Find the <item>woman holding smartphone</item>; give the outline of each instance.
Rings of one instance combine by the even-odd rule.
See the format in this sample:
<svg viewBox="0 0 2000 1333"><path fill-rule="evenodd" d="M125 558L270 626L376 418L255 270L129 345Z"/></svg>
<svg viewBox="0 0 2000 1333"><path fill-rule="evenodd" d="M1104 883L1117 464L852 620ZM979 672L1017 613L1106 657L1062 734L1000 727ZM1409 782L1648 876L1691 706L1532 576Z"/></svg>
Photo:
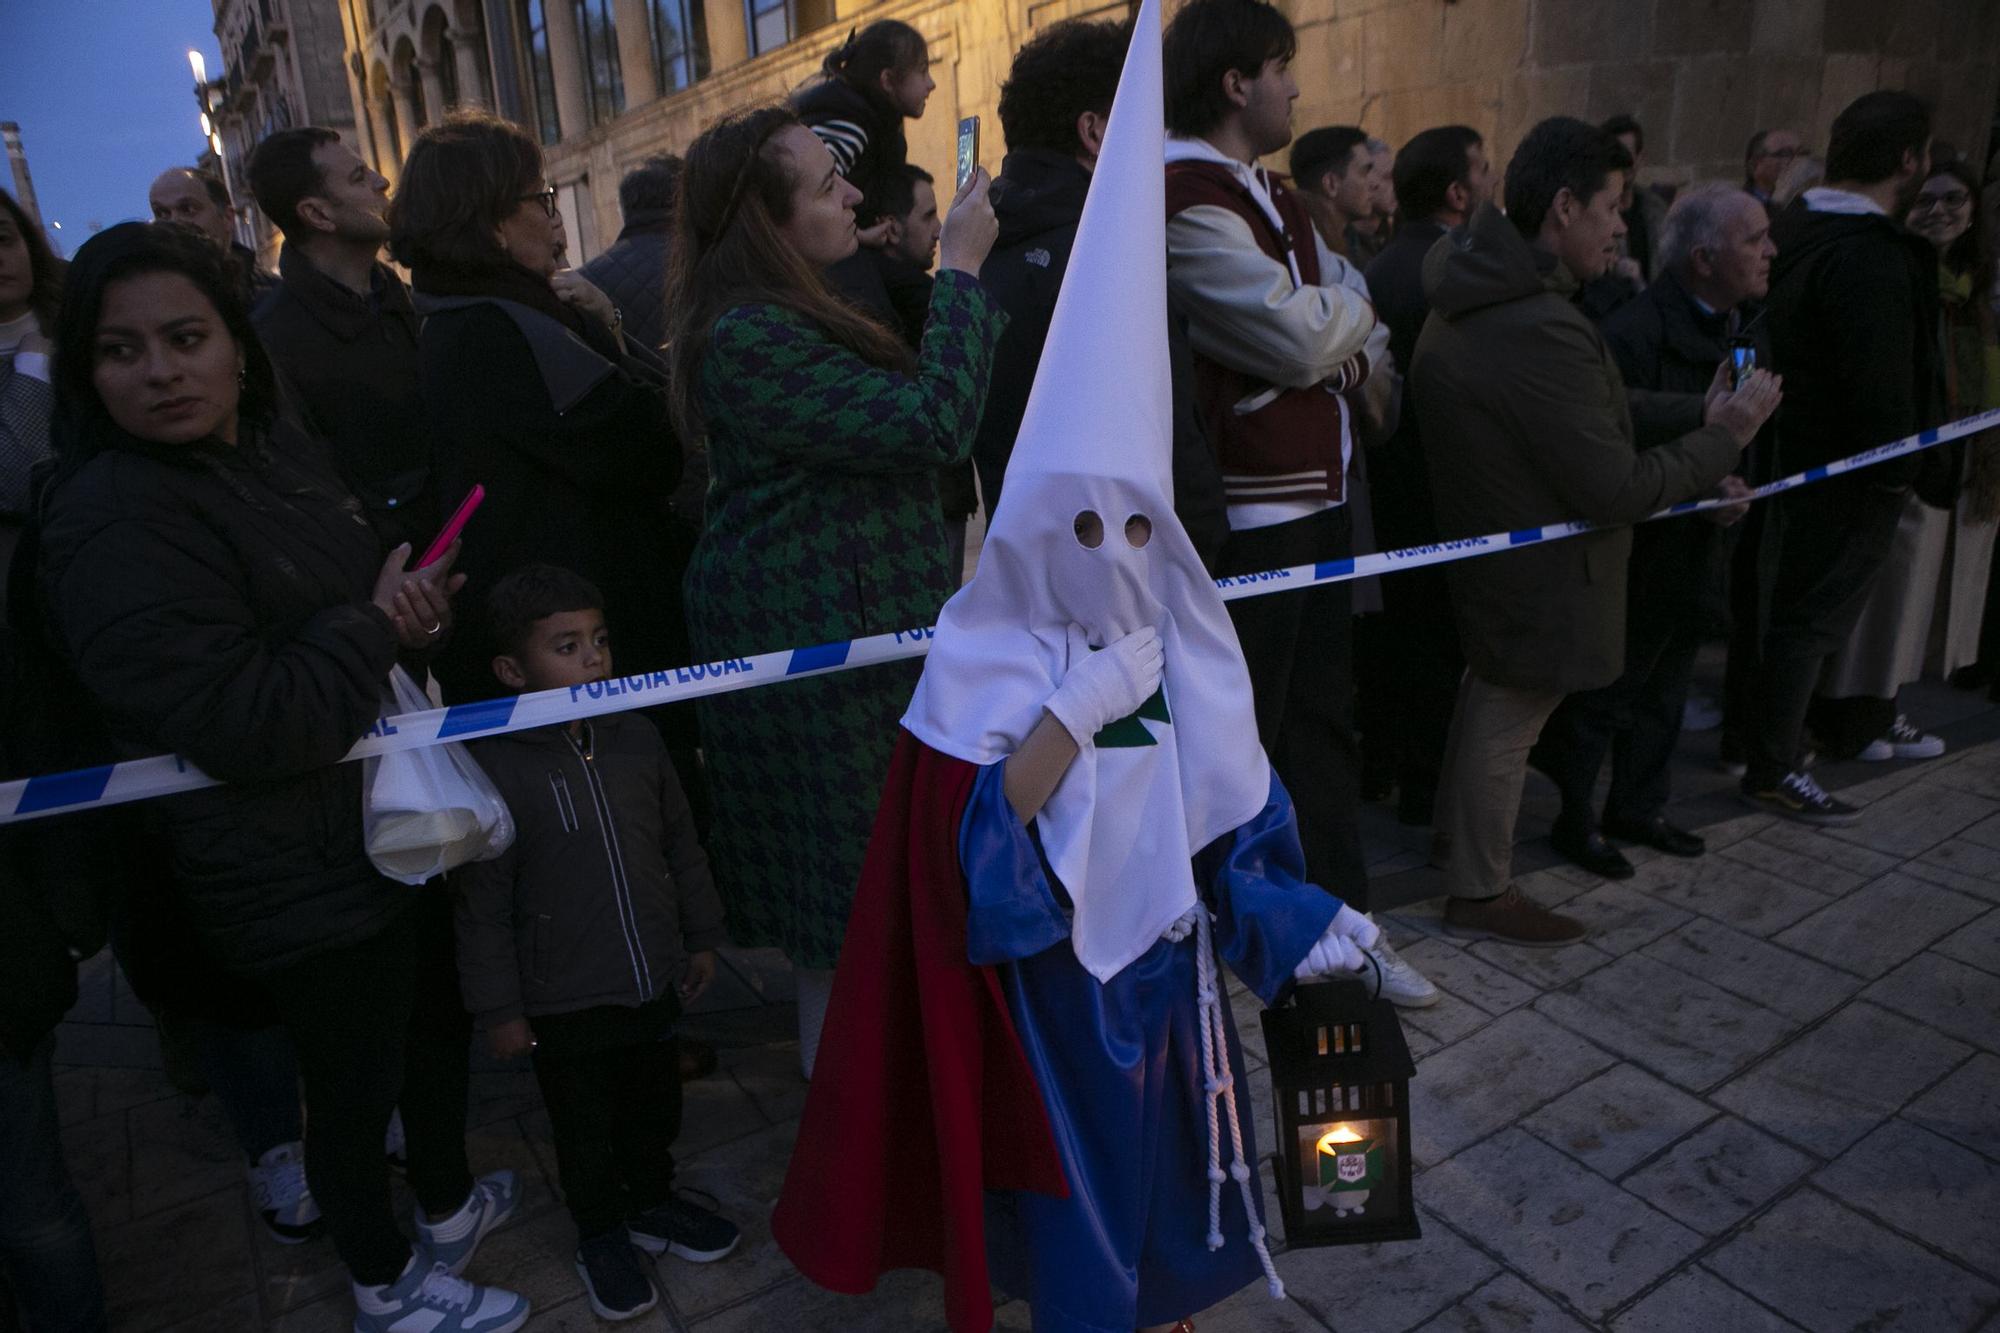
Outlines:
<svg viewBox="0 0 2000 1333"><path fill-rule="evenodd" d="M415 894L380 877L363 852L361 767L337 762L375 723L384 680L400 654L426 652L451 630L454 552L421 574L407 572L408 545L381 560L375 535L318 446L277 417L273 373L220 253L181 229L133 223L98 234L76 254L56 335L54 439L59 465L41 507L41 578L59 642L125 753L180 753L226 784L150 806L169 846L173 879L202 946L222 969L255 979L270 995L295 1046L310 1116L305 1169L355 1291L359 1333L377 1333L414 1314L433 1330L501 1333L525 1322L528 1303L514 1294L469 1286L455 1277L481 1236L511 1211L518 1193L508 1172L473 1183L463 1163L463 1084L434 1053L411 1048L416 973ZM413 1142L458 1143L457 1161L411 1152L411 1183L429 1220L414 1252L391 1209L383 1137L398 1099Z"/></svg>
<svg viewBox="0 0 2000 1333"><path fill-rule="evenodd" d="M994 346L1005 318L975 276L997 233L983 170L960 191L941 232L940 263L920 349L914 356L891 333L832 294L823 273L856 250L856 188L840 176L834 154L789 110L775 106L730 118L707 130L688 150L668 286L675 414L684 439L706 438L711 476L706 523L686 578L690 628L698 657L711 660L929 625L958 583L948 564L935 477L939 468L966 460L984 400ZM896 727L919 672L904 662L703 700L702 730L716 813L709 844L737 944L781 946L799 972L802 1062L810 1075L831 978Z"/></svg>

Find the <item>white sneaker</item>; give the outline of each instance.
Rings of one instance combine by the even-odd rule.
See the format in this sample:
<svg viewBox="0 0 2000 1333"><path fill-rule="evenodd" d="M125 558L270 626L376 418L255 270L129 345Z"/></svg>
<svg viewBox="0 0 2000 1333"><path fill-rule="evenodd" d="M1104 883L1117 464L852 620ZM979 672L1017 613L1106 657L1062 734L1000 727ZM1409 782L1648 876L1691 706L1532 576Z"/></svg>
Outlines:
<svg viewBox="0 0 2000 1333"><path fill-rule="evenodd" d="M511 1169L502 1169L477 1178L465 1202L453 1216L434 1223L427 1218L421 1204L415 1205L414 1216L420 1247L429 1257L455 1277L462 1274L485 1236L513 1216L521 1195L517 1173Z"/></svg>
<svg viewBox="0 0 2000 1333"><path fill-rule="evenodd" d="M1419 1008L1431 1006L1439 1001L1440 994L1435 985L1399 956L1390 944L1386 932L1381 930L1375 944L1363 951L1381 970L1381 995L1400 1007ZM1373 923L1374 919L1370 913L1367 918Z"/></svg>
<svg viewBox="0 0 2000 1333"><path fill-rule="evenodd" d="M1910 723L1906 715L1898 714L1885 737L1874 740L1857 755L1858 759L1870 762L1880 762L1892 760L1919 760L1939 757L1945 753L1946 743L1938 736L1923 732Z"/></svg>
<svg viewBox="0 0 2000 1333"><path fill-rule="evenodd" d="M248 1172L253 1200L263 1222L273 1239L282 1244L299 1244L311 1240L317 1234L321 1213L312 1195L305 1174L302 1143L294 1141L269 1149Z"/></svg>
<svg viewBox="0 0 2000 1333"><path fill-rule="evenodd" d="M353 1328L356 1333L513 1333L529 1319L530 1305L526 1298L510 1291L477 1285L453 1276L442 1263L424 1265L415 1256L395 1282L382 1286L352 1286L357 1309Z"/></svg>

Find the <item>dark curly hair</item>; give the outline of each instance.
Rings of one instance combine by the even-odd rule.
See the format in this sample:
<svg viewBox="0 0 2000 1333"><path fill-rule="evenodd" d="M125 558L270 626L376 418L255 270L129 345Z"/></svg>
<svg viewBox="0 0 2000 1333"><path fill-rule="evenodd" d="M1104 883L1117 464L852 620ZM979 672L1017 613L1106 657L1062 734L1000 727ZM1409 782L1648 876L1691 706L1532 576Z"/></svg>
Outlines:
<svg viewBox="0 0 2000 1333"><path fill-rule="evenodd" d="M1059 23L1033 38L1017 52L1006 80L1001 86L998 113L1008 150L1037 149L1066 153L1081 151L1075 123L1087 111L1109 116L1132 33L1131 22L1075 20Z"/></svg>
<svg viewBox="0 0 2000 1333"><path fill-rule="evenodd" d="M1223 88L1223 78L1232 70L1255 79L1270 60L1291 61L1297 53L1297 36L1290 22L1280 10L1262 0L1188 0L1167 26L1163 38L1163 71L1166 129L1177 136L1202 136L1221 124L1232 107Z"/></svg>
<svg viewBox="0 0 2000 1333"><path fill-rule="evenodd" d="M1602 191L1613 172L1630 171L1633 160L1620 143L1600 128L1573 118L1558 116L1544 120L1533 127L1516 150L1505 172L1505 196L1506 215L1525 238L1535 239L1557 196L1566 187L1581 205Z"/></svg>

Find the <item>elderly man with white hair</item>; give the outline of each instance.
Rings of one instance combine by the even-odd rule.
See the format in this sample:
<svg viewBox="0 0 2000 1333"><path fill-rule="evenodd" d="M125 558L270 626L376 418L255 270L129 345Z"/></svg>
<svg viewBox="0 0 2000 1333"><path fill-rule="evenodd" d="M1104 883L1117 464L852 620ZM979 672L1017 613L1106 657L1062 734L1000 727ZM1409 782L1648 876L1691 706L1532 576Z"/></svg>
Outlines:
<svg viewBox="0 0 2000 1333"><path fill-rule="evenodd" d="M1626 667L1613 685L1567 697L1547 722L1533 759L1562 791L1563 808L1551 840L1568 859L1608 878L1629 878L1633 867L1605 837L1645 845L1674 856L1700 856L1703 840L1666 820L1670 766L1713 589L1734 548L1727 527L1743 517L1746 506L1729 506L1703 515L1643 524L1636 529L1628 574ZM1640 448L1674 439L1700 420L1705 395L1727 383L1734 345L1745 345L1768 367L1753 306L1766 295L1774 249L1766 213L1757 199L1739 187L1717 183L1682 191L1665 218L1655 253L1657 280L1607 320L1602 332L1631 393ZM1600 825L1593 804L1593 787L1607 751L1612 755L1612 778ZM1747 489L1742 477L1730 476L1721 493L1736 496ZM1746 577L1740 592L1755 595ZM1745 458L1754 467L1756 444Z"/></svg>

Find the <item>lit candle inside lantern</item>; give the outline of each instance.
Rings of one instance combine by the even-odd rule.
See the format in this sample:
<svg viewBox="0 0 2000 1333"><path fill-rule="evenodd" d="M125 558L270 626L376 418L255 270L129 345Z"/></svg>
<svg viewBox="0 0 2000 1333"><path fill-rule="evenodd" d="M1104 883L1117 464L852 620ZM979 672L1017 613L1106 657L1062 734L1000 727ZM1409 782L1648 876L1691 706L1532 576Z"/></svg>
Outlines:
<svg viewBox="0 0 2000 1333"><path fill-rule="evenodd" d="M1317 1140L1318 1182L1339 1216L1362 1212L1381 1173L1381 1150L1378 1142L1347 1124L1338 1124Z"/></svg>

